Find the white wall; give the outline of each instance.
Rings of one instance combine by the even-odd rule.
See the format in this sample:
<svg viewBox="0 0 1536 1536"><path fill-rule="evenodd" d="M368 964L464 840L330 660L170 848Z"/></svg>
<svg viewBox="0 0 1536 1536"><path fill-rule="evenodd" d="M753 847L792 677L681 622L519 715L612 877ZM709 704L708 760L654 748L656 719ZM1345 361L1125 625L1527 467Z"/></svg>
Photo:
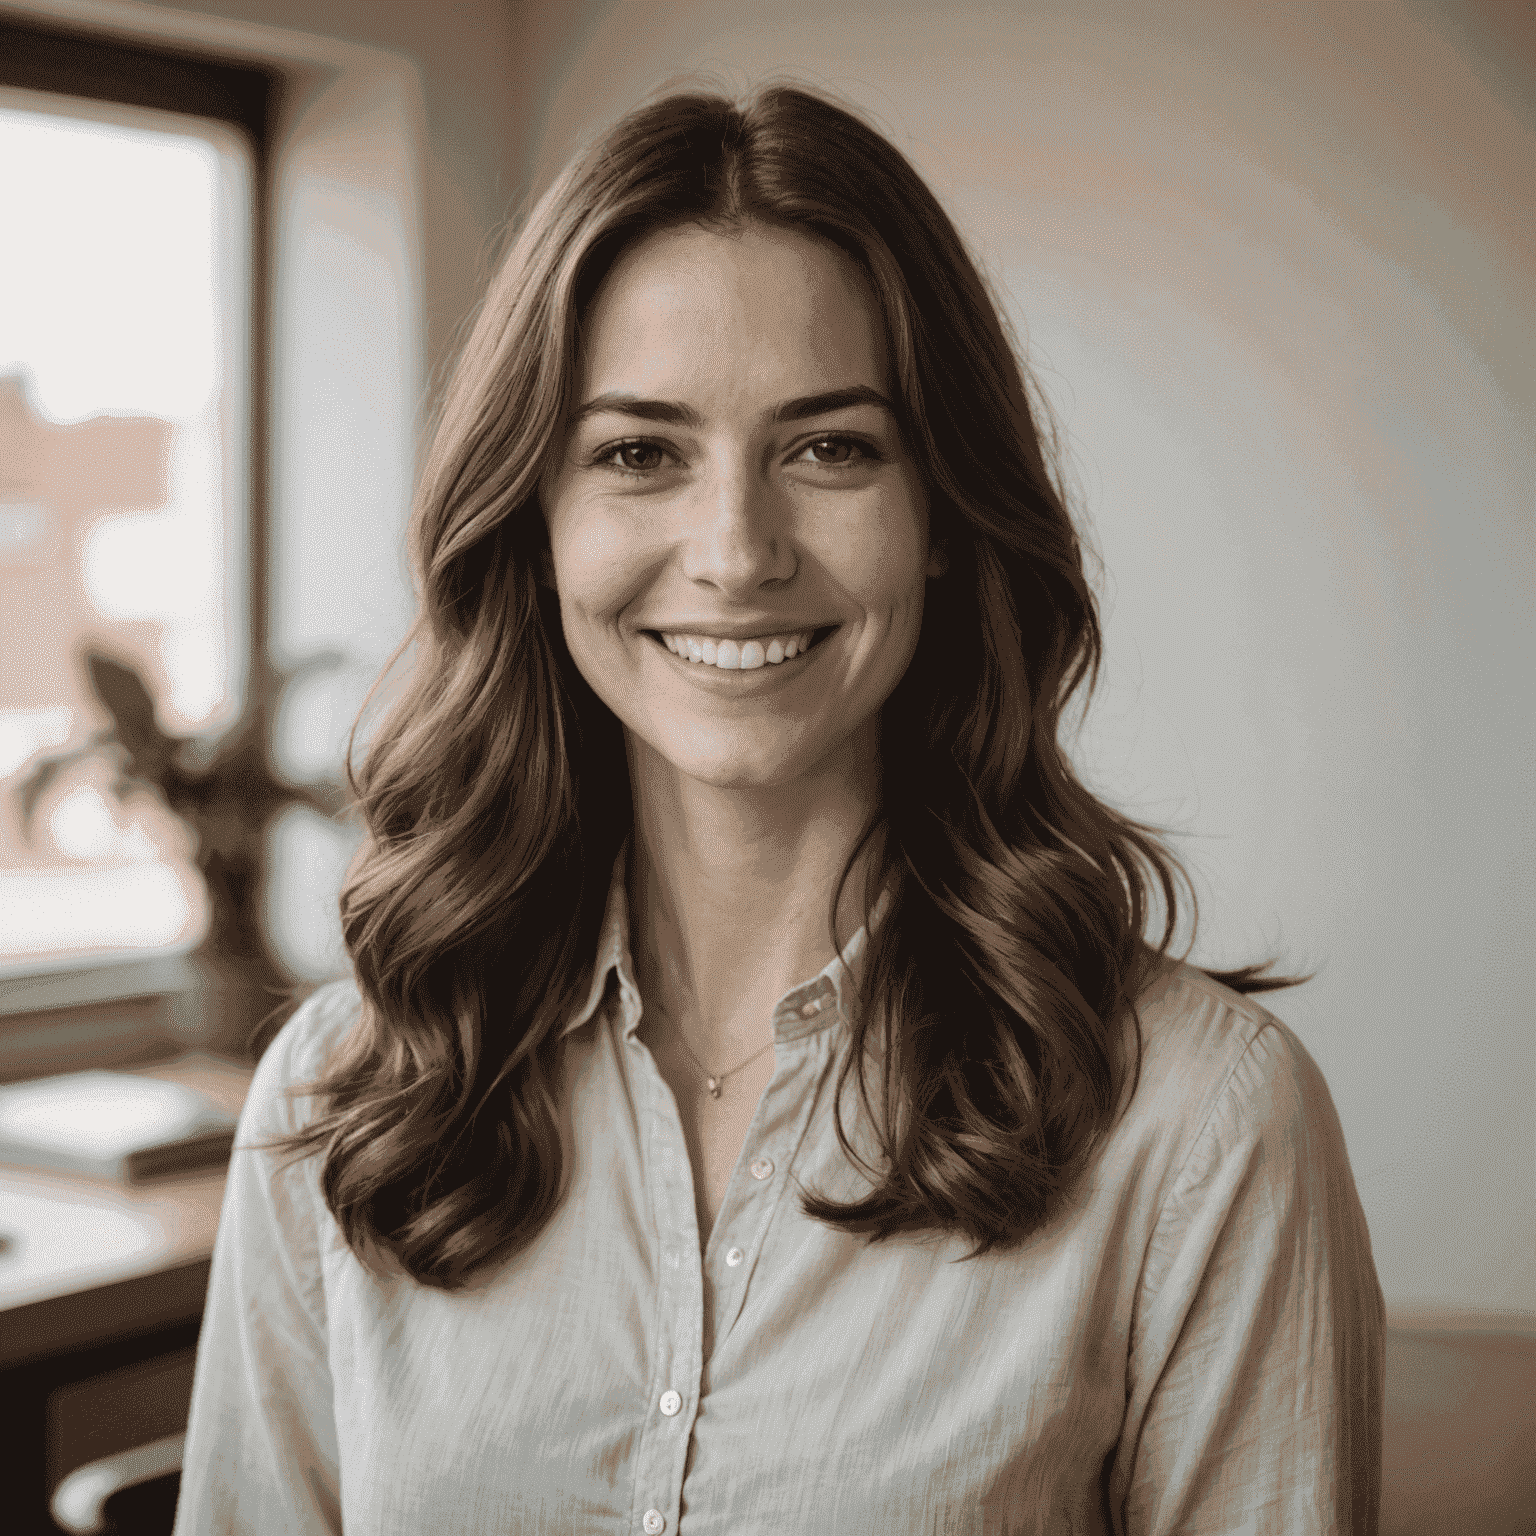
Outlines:
<svg viewBox="0 0 1536 1536"><path fill-rule="evenodd" d="M1103 557L1109 666L1078 757L1107 797L1181 833L1175 843L1197 872L1204 902L1199 957L1231 964L1274 952L1318 979L1274 1003L1324 1067L1341 1113L1387 1299L1396 1309L1536 1310L1536 1032L1532 1032L1529 614L1536 280L1532 227L1536 96L1471 13L1421 7L1023 4L988 9L915 3L622 0L590 11L550 61L529 143L530 180L541 188L577 142L673 76L706 70L735 91L783 73L826 86L875 116L929 179L994 277L1067 432L1080 505Z"/></svg>

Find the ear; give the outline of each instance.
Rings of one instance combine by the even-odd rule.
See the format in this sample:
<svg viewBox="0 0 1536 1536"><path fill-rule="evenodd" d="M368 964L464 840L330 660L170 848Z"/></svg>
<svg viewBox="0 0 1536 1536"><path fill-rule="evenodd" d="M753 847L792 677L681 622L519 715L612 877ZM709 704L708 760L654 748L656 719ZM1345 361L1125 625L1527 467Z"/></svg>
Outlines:
<svg viewBox="0 0 1536 1536"><path fill-rule="evenodd" d="M930 578L939 578L946 574L949 567L949 560L947 552L942 541L931 544L929 559L925 568L925 577Z"/></svg>

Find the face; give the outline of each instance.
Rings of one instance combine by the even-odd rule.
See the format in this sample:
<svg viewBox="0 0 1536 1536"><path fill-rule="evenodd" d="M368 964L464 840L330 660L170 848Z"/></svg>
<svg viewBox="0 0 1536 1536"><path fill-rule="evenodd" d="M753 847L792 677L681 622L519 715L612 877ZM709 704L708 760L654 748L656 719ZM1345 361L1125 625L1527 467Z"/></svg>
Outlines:
<svg viewBox="0 0 1536 1536"><path fill-rule="evenodd" d="M599 288L584 325L577 411L541 489L566 640L579 671L626 727L632 752L706 783L740 788L782 786L841 763L856 771L872 764L878 748L878 712L909 665L921 624L925 579L939 568L930 554L925 494L899 434L883 327L863 273L844 252L811 236L751 226L726 235L689 227L656 233L624 253Z"/></svg>

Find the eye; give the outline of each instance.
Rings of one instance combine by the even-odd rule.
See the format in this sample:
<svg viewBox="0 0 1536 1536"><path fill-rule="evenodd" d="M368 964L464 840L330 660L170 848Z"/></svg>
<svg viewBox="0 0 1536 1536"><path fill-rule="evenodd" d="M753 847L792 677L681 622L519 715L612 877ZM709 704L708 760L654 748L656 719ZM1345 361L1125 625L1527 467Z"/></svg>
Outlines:
<svg viewBox="0 0 1536 1536"><path fill-rule="evenodd" d="M852 464L860 455L859 445L850 438L817 438L815 442L807 442L805 450L817 464Z"/></svg>
<svg viewBox="0 0 1536 1536"><path fill-rule="evenodd" d="M612 445L600 451L595 462L630 473L641 474L650 473L660 469L668 456L667 450L653 440L636 439Z"/></svg>
<svg viewBox="0 0 1536 1536"><path fill-rule="evenodd" d="M834 434L820 437L805 445L798 456L801 460L833 467L842 467L877 461L880 456L870 443L844 435Z"/></svg>

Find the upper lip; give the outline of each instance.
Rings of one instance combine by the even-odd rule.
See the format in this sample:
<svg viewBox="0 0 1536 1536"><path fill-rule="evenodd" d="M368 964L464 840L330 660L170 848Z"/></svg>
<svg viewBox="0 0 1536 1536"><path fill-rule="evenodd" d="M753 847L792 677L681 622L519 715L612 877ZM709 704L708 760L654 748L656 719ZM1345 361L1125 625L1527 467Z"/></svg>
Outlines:
<svg viewBox="0 0 1536 1536"><path fill-rule="evenodd" d="M824 623L795 619L739 620L724 621L683 621L648 624L641 627L662 634L703 636L718 639L742 640L790 634L829 627Z"/></svg>

